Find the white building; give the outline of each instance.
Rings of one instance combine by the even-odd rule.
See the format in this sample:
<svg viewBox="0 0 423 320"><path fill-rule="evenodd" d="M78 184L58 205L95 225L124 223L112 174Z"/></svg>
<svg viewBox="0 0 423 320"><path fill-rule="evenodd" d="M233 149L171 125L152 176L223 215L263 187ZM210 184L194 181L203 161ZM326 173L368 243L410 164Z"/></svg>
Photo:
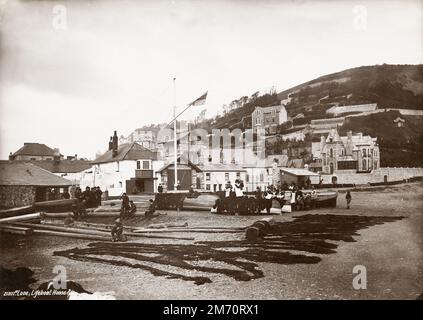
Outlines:
<svg viewBox="0 0 423 320"><path fill-rule="evenodd" d="M147 193L154 192L157 188L158 180L154 173L163 165L163 161L157 161L157 154L135 142L118 145L116 133L115 138L109 146L109 150L92 162L93 166L90 171L86 171L81 184L82 188L86 187L99 186L103 191L107 191L110 196L119 196L123 193L132 194Z"/></svg>
<svg viewBox="0 0 423 320"><path fill-rule="evenodd" d="M371 112L375 111L377 108L377 103L373 103L371 104L350 105L346 106L336 106L332 107L327 110L326 109L326 113L332 115L336 117L343 114L348 113L354 113Z"/></svg>
<svg viewBox="0 0 423 320"><path fill-rule="evenodd" d="M204 184L203 189L206 191L224 191L226 182L230 181L233 186L236 179L242 179L245 184L246 175L246 171L241 165L237 164L226 164L210 163L206 163L198 167L202 170Z"/></svg>

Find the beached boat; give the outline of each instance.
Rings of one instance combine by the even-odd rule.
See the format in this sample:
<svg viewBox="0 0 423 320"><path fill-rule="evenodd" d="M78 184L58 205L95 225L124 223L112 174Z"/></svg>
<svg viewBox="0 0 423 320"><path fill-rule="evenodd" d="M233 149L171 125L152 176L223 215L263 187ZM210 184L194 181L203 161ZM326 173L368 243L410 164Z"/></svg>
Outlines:
<svg viewBox="0 0 423 320"><path fill-rule="evenodd" d="M35 210L39 211L50 212L65 212L72 211L72 206L77 203L78 199L61 199L59 200L55 200L39 202L35 202L34 206Z"/></svg>

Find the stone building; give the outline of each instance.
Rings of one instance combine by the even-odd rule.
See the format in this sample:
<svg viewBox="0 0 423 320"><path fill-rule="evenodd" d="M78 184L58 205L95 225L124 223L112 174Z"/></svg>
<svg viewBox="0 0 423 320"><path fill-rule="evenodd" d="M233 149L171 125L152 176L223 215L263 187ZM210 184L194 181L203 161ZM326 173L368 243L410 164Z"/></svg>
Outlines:
<svg viewBox="0 0 423 320"><path fill-rule="evenodd" d="M278 106L260 107L256 107L252 114L252 128L254 133L256 133L258 129L264 129L267 134L272 134L276 133L277 126L287 121L288 119L287 111L283 105L276 105Z"/></svg>
<svg viewBox="0 0 423 320"><path fill-rule="evenodd" d="M62 194L71 186L72 182L56 175L29 162L13 161L0 161L0 209L6 209L16 207L28 206L32 205L36 202L47 201L47 192L53 192L56 199L60 199Z"/></svg>
<svg viewBox="0 0 423 320"><path fill-rule="evenodd" d="M326 137L321 135L321 142L312 142L312 150L313 158L316 162L321 163L322 174L334 174L336 171L347 170L353 173L360 173L369 172L380 167L380 160L379 147L377 143L377 139L360 133L353 135L351 130L346 135L341 137L336 129L332 129L330 133Z"/></svg>

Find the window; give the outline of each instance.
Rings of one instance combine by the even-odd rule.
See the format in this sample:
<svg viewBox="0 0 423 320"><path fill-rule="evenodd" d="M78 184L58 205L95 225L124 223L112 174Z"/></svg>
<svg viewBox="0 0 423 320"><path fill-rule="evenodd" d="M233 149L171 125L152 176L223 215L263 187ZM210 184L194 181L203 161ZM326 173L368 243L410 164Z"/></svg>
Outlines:
<svg viewBox="0 0 423 320"><path fill-rule="evenodd" d="M206 173L206 181L210 181L211 177L210 173Z"/></svg>
<svg viewBox="0 0 423 320"><path fill-rule="evenodd" d="M219 184L219 191L222 191L222 184Z"/></svg>
<svg viewBox="0 0 423 320"><path fill-rule="evenodd" d="M264 177L263 173L260 173L260 182L263 182L264 181Z"/></svg>
<svg viewBox="0 0 423 320"><path fill-rule="evenodd" d="M236 178L240 178L240 172L237 172L236 174Z"/></svg>
<svg viewBox="0 0 423 320"><path fill-rule="evenodd" d="M330 152L330 156L332 159L333 155L333 150L331 147Z"/></svg>
<svg viewBox="0 0 423 320"><path fill-rule="evenodd" d="M246 174L246 182L249 182L249 176L250 175Z"/></svg>
<svg viewBox="0 0 423 320"><path fill-rule="evenodd" d="M229 173L225 173L225 181L229 181Z"/></svg>
<svg viewBox="0 0 423 320"><path fill-rule="evenodd" d="M119 188L122 188L123 186L123 185L122 181L119 181Z"/></svg>
<svg viewBox="0 0 423 320"><path fill-rule="evenodd" d="M139 171L140 167L140 161L135 162L137 163L137 168Z"/></svg>
<svg viewBox="0 0 423 320"><path fill-rule="evenodd" d="M366 157L367 156L366 149L364 149L362 150L363 156L364 157Z"/></svg>
<svg viewBox="0 0 423 320"><path fill-rule="evenodd" d="M150 165L149 161L143 161L143 169L145 170L149 170L150 169Z"/></svg>
<svg viewBox="0 0 423 320"><path fill-rule="evenodd" d="M206 184L206 190L210 191L210 184Z"/></svg>

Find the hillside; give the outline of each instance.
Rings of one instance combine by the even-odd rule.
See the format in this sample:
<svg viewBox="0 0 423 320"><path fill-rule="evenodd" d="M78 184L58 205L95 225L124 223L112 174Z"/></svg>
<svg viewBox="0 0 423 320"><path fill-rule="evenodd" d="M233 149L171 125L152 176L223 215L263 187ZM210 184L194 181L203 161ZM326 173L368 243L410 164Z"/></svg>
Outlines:
<svg viewBox="0 0 423 320"><path fill-rule="evenodd" d="M346 135L347 131L351 130L354 132L362 132L373 137L377 137L381 153L381 166L386 167L423 167L423 117L419 116L406 116L402 115L397 111L390 111L364 116L348 117L339 131L341 135ZM398 116L405 120L404 127L397 127L394 121Z"/></svg>
<svg viewBox="0 0 423 320"><path fill-rule="evenodd" d="M403 108L423 110L423 65L385 65L366 66L350 69L328 75L323 76L300 85L278 93L279 100L287 99L289 94L292 99L287 106L288 112L293 111L299 111L302 107L326 104L338 103L341 105L347 105L367 103L377 103L380 108L388 107L395 108Z"/></svg>
<svg viewBox="0 0 423 320"><path fill-rule="evenodd" d="M335 104L340 105L346 105L372 103L377 103L379 108L390 107L423 110L423 65L384 65L358 67L327 75L318 78L277 93L271 92L260 96L256 93L248 97L242 97L232 101L229 105L234 108L222 116L207 120L198 126L217 128L237 128L246 129L251 127L251 114L256 106L267 106L277 104L282 100L287 102L286 106L289 116L293 117L301 113L305 116L293 124L304 124L312 120L326 117L325 111Z"/></svg>

